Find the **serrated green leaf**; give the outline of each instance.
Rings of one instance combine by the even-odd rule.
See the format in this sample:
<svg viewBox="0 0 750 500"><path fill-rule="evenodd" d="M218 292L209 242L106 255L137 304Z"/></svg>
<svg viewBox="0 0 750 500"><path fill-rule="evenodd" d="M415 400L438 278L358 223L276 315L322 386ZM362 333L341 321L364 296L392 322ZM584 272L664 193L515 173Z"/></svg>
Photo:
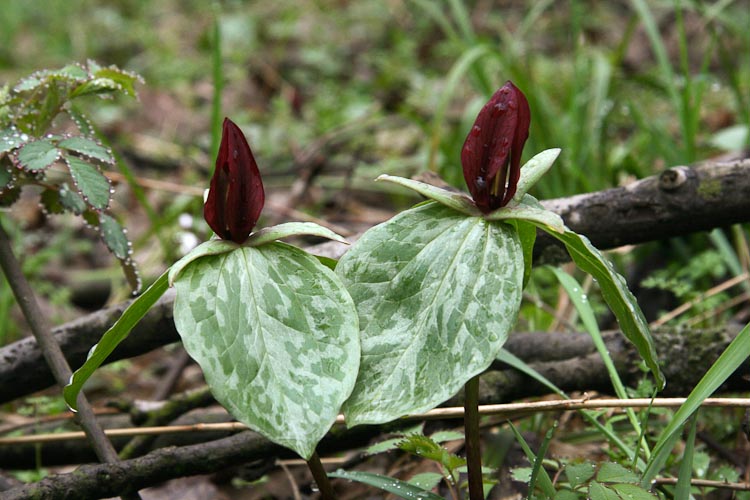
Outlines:
<svg viewBox="0 0 750 500"><path fill-rule="evenodd" d="M58 147L60 147L106 163L112 164L114 160L109 150L95 141L86 137L78 136L74 136L65 139L58 142Z"/></svg>
<svg viewBox="0 0 750 500"><path fill-rule="evenodd" d="M622 500L654 500L658 498L657 496L636 485L630 484L614 484L609 487L616 492ZM688 498L687 496L683 497L676 496L673 498Z"/></svg>
<svg viewBox="0 0 750 500"><path fill-rule="evenodd" d="M399 449L399 444L403 442L403 437L399 437L382 441L369 446L365 449L364 453L368 455L372 455L394 450Z"/></svg>
<svg viewBox="0 0 750 500"><path fill-rule="evenodd" d="M592 481L589 486L589 494L588 498L592 500L621 500L618 494L612 490L600 484L595 481Z"/></svg>
<svg viewBox="0 0 750 500"><path fill-rule="evenodd" d="M35 74L21 80L14 88L14 92L22 92L34 89L38 87L46 80L46 76L40 76L39 74Z"/></svg>
<svg viewBox="0 0 750 500"><path fill-rule="evenodd" d="M360 357L358 323L354 303L336 275L307 253L283 243L271 243L258 247L239 247L230 252L204 256L192 261L173 277L177 294L174 306L174 321L186 349L199 364L214 395L236 418L272 441L290 448L306 459L312 455L316 445L335 421L340 407L354 386Z"/></svg>
<svg viewBox="0 0 750 500"><path fill-rule="evenodd" d="M348 425L387 422L410 413L419 413L432 408L452 396L473 376L485 370L497 355L515 321L520 304L523 273L523 258L517 234L510 225L477 217L467 217L434 201L403 212L392 219L367 231L342 258L336 268L358 306L363 350L362 366L355 390L344 406Z"/></svg>
<svg viewBox="0 0 750 500"><path fill-rule="evenodd" d="M553 148L541 152L537 154L524 164L520 170L520 177L517 185L516 192L513 197L513 201L520 202L524 196L551 167L561 152L560 148Z"/></svg>
<svg viewBox="0 0 750 500"><path fill-rule="evenodd" d="M130 250L130 243L121 225L112 217L106 214L99 214L99 230L103 240L106 245L119 260L124 260L129 258Z"/></svg>
<svg viewBox="0 0 750 500"><path fill-rule="evenodd" d="M564 471L571 488L574 488L585 483L595 476L596 469L593 463L588 462L578 464L566 464Z"/></svg>
<svg viewBox="0 0 750 500"><path fill-rule="evenodd" d="M77 215L81 214L88 208L85 202L78 192L71 189L67 183L62 183L59 189L59 193L60 197L59 200L63 208Z"/></svg>
<svg viewBox="0 0 750 500"><path fill-rule="evenodd" d="M79 81L86 80L89 76L88 72L80 66L76 64L70 64L58 70L52 71L49 76L61 77L66 79L75 80Z"/></svg>
<svg viewBox="0 0 750 500"><path fill-rule="evenodd" d="M439 431L434 433L430 435L430 438L437 443L440 443L448 441L460 440L464 440L464 434L460 432L447 430L448 431Z"/></svg>
<svg viewBox="0 0 750 500"><path fill-rule="evenodd" d="M116 81L109 78L95 78L81 84L71 91L70 97L73 98L89 95L116 92L125 90Z"/></svg>
<svg viewBox="0 0 750 500"><path fill-rule="evenodd" d="M20 196L21 189L17 187L7 188L0 191L0 207L4 207L9 206L16 202Z"/></svg>
<svg viewBox="0 0 750 500"><path fill-rule="evenodd" d="M80 132L83 136L95 137L96 133L93 126L86 116L79 110L74 106L70 106L64 110L66 111Z"/></svg>
<svg viewBox="0 0 750 500"><path fill-rule="evenodd" d="M69 168L72 177L85 202L96 210L103 210L108 207L111 196L111 187L109 181L100 171L97 167L80 158L74 156L66 155L65 160Z"/></svg>
<svg viewBox="0 0 750 500"><path fill-rule="evenodd" d="M409 500L444 500L443 498L418 486L387 476L360 471L345 471L340 469L327 475L332 478L337 478L355 481L375 487L401 498Z"/></svg>
<svg viewBox="0 0 750 500"><path fill-rule="evenodd" d="M403 439L399 445L400 449L426 459L432 460L441 464L451 473L453 470L466 464L466 460L456 455L451 453L429 437L422 435L408 435Z"/></svg>
<svg viewBox="0 0 750 500"><path fill-rule="evenodd" d="M53 143L43 139L26 143L18 149L17 156L18 161L23 169L32 172L36 172L44 170L54 163L60 157L60 152Z"/></svg>
<svg viewBox="0 0 750 500"><path fill-rule="evenodd" d="M85 383L95 371L127 336L133 328L164 293L168 287L167 272L164 272L146 291L129 305L111 328L106 331L98 343L92 347L84 364L74 372L69 383L65 387L63 391L64 398L69 407L74 410L78 407L76 403L78 394Z"/></svg>
<svg viewBox="0 0 750 500"><path fill-rule="evenodd" d="M28 135L22 134L15 129L9 128L0 132L0 154L9 152L17 148L29 139Z"/></svg>
<svg viewBox="0 0 750 500"><path fill-rule="evenodd" d="M639 480L638 476L628 469L619 464L611 462L603 462L599 467L596 477L597 481L604 483L637 483Z"/></svg>
<svg viewBox="0 0 750 500"><path fill-rule="evenodd" d="M289 237L305 235L317 236L344 243L348 243L343 237L328 229L317 224L308 222L290 222L264 228L251 234L244 244L248 246L258 246L285 238Z"/></svg>
<svg viewBox="0 0 750 500"><path fill-rule="evenodd" d="M579 493L569 490L558 490L554 496L554 500L581 500L585 498L583 494Z"/></svg>
<svg viewBox="0 0 750 500"><path fill-rule="evenodd" d="M12 187L12 183L14 179L13 173L9 170L4 167L4 165L0 164L0 192L7 188L8 186ZM7 168L12 168L11 166Z"/></svg>
<svg viewBox="0 0 750 500"><path fill-rule="evenodd" d="M431 490L435 488L442 481L443 477L441 474L433 472L426 472L424 473L416 474L407 481L410 484L418 487L424 490Z"/></svg>
<svg viewBox="0 0 750 500"><path fill-rule="evenodd" d="M140 78L138 75L125 71L113 66L101 67L94 72L95 77L110 80L115 83L117 89L132 97L136 97L136 93L134 85Z"/></svg>
<svg viewBox="0 0 750 500"><path fill-rule="evenodd" d="M563 243L571 257L578 267L589 274L597 281L603 297L614 314L623 333L635 347L651 371L655 379L657 387L663 388L665 384L665 379L660 369L652 337L648 325L638 304L624 279L598 249L593 246L587 238L568 229L561 233L543 224L527 219L538 226Z"/></svg>

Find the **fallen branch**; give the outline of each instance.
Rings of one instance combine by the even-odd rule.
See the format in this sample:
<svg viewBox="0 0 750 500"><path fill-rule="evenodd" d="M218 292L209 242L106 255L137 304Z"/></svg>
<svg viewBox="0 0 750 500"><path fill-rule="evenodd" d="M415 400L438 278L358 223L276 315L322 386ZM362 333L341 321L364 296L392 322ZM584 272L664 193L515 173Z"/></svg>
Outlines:
<svg viewBox="0 0 750 500"><path fill-rule="evenodd" d="M652 176L624 187L543 202L546 207L559 213L574 231L587 235L594 244L602 249L683 235L750 220L750 159L727 163L708 163L697 168L674 167L657 176ZM54 382L34 339L25 339L0 349L0 404L51 386ZM132 357L179 340L172 319L173 294L169 291L135 328L128 339L109 357L108 362ZM61 326L53 331L70 364L75 367L83 363L90 348L119 316L127 305L120 305L97 312ZM545 236L540 236L535 247L535 256L545 261L560 261L556 243ZM336 243L307 248L312 252L336 258L343 254L347 246Z"/></svg>

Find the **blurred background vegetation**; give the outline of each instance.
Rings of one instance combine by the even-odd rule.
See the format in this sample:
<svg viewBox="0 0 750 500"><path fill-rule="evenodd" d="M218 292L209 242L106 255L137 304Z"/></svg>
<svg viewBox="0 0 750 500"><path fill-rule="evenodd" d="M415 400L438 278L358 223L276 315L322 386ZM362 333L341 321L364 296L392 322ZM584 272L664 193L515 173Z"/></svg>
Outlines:
<svg viewBox="0 0 750 500"><path fill-rule="evenodd" d="M92 59L141 74L140 100L90 101L84 104L106 143L118 156L118 169L107 173L118 185L112 208L130 232L135 257L147 283L210 232L202 217L202 195L212 172L220 120L227 115L245 130L267 187L268 201L260 225L312 216L348 235L361 231L417 201L399 189L372 182L381 173L409 176L431 171L463 190L459 151L477 113L492 92L509 79L526 93L532 110L532 129L523 160L546 148L562 147L562 156L533 193L540 198L562 197L623 185L671 166L719 158L742 158L750 156L750 1L634 0L613 1L413 0L222 1L74 0L3 0L0 10L0 85L11 85L36 70ZM750 270L747 225L640 246L611 254L635 290L650 319L692 299L696 306L673 321L704 327L747 318L750 285L746 280L737 287L706 295L712 287ZM55 324L129 297L122 273L91 231L72 218L42 214L36 196L23 196L9 214L17 223L12 231L27 272ZM545 330L577 322L577 317L551 272L536 270L526 295L520 329ZM25 328L4 279L0 279L0 307L0 325L0 345L15 340ZM107 381L109 391L134 391L134 384L124 382L121 362ZM732 430L722 432L731 438L737 430L736 419L714 421ZM538 418L536 424L542 431L549 422Z"/></svg>
<svg viewBox="0 0 750 500"><path fill-rule="evenodd" d="M546 148L562 147L562 157L533 193L541 198L560 197L622 185L670 166L746 155L750 139L750 1L539 1L443 0L221 2L121 0L103 3L86 0L36 2L4 0L0 24L0 81L10 85L33 71L91 59L143 75L139 101L89 101L88 109L104 140L119 156L119 171L110 175L119 184L114 209L132 233L135 255L148 281L209 232L201 216L201 192L209 184L220 119L228 115L245 129L271 196L261 224L301 218L301 212L321 219L350 234L363 229L415 201L397 189L372 182L380 172L408 176L431 170L461 189L460 148L480 106L509 78L527 94L532 110L532 128L523 159ZM650 256L644 272L634 268L630 274L687 301L722 278L748 269L747 232L742 227L641 247L628 262ZM127 297L127 290L106 257L97 256L96 243L76 249L69 243L77 228L49 233L50 226L67 228L65 220L52 220L23 200L14 209L26 247L49 250L26 263L30 273L53 301L63 305L82 283L106 279L117 283L112 294L99 293L89 309ZM530 326L549 327L554 318L534 307ZM10 294L1 294L0 316L11 310ZM86 254L84 259L62 258L56 248ZM58 321L74 316L56 311ZM60 277L60 263L71 272Z"/></svg>

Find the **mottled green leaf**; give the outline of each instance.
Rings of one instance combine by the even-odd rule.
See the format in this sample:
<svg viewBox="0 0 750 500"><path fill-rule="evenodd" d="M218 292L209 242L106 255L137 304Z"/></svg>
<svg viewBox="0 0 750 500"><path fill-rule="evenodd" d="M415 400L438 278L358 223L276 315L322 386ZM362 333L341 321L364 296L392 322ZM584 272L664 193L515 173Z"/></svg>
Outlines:
<svg viewBox="0 0 750 500"><path fill-rule="evenodd" d="M486 369L499 352L515 322L520 303L524 263L519 240L514 228L502 222L489 222L479 217L468 217L435 202L429 202L401 213L392 219L367 231L342 258L336 268L358 306L363 350L362 365L354 392L343 408L349 425L387 422L411 413L419 413L432 408L455 394L470 378Z"/></svg>
<svg viewBox="0 0 750 500"><path fill-rule="evenodd" d="M562 233L565 229L564 223L561 217L557 214L551 211L544 209L535 198L527 194L517 203L503 207L483 216L489 220L523 220L538 224L543 224L555 231Z"/></svg>
<svg viewBox="0 0 750 500"><path fill-rule="evenodd" d="M99 229L103 240L107 246L118 259L123 260L129 258L130 250L130 244L122 226L112 217L106 214L99 214Z"/></svg>
<svg viewBox="0 0 750 500"><path fill-rule="evenodd" d="M444 500L442 497L413 484L388 476L372 473L360 471L347 471L340 469L327 475L332 478L337 478L355 481L375 487L401 498L409 500Z"/></svg>
<svg viewBox="0 0 750 500"><path fill-rule="evenodd" d="M203 257L227 253L239 248L238 244L231 241L214 238L199 245L171 266L169 274L169 283L171 287L184 269L187 266L192 262Z"/></svg>
<svg viewBox="0 0 750 500"><path fill-rule="evenodd" d="M63 148L106 163L113 163L114 160L109 150L100 144L93 140L85 137L78 136L74 136L65 139L58 142L58 147Z"/></svg>
<svg viewBox="0 0 750 500"><path fill-rule="evenodd" d="M507 221L514 226L519 236L519 240L522 248L524 260L524 270L523 287L525 288L530 278L533 264L533 251L537 234L537 227L531 223L518 219L514 220L512 219Z"/></svg>
<svg viewBox="0 0 750 500"><path fill-rule="evenodd" d="M23 169L32 172L36 172L44 170L54 163L60 157L60 152L55 145L48 141L43 139L26 143L18 149L17 156L18 161Z"/></svg>
<svg viewBox="0 0 750 500"><path fill-rule="evenodd" d="M245 243L248 246L258 246L285 238L303 235L317 236L344 243L348 243L345 239L331 230L314 223L306 222L290 222L264 228L251 234Z"/></svg>
<svg viewBox="0 0 750 500"><path fill-rule="evenodd" d="M111 196L111 186L108 180L97 167L80 158L66 154L65 159L72 177L85 202L89 205L98 210L102 210L108 207Z"/></svg>
<svg viewBox="0 0 750 500"><path fill-rule="evenodd" d="M76 402L78 394L85 383L94 372L129 334L132 329L165 292L168 288L167 279L167 272L165 272L140 296L132 302L128 306L112 327L107 330L98 343L91 348L84 364L75 371L63 391L64 398L70 409L77 410Z"/></svg>
<svg viewBox="0 0 750 500"><path fill-rule="evenodd" d="M4 164L0 164L0 192L4 190L10 186L12 188L12 183L14 179L13 173L8 169L13 168L9 165L6 169Z"/></svg>
<svg viewBox="0 0 750 500"><path fill-rule="evenodd" d="M257 247L238 247L231 251L194 259L173 277L177 294L174 306L174 321L187 351L200 365L215 397L238 419L276 443L288 447L307 459L335 420L342 403L349 395L355 382L360 353L357 316L354 303L336 275L310 255L292 246L276 242Z"/></svg>

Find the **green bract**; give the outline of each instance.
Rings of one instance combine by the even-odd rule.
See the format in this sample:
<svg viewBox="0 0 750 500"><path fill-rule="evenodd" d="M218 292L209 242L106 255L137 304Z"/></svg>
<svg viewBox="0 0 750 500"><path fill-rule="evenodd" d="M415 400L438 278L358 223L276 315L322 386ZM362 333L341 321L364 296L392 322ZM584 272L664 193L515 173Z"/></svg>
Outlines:
<svg viewBox="0 0 750 500"><path fill-rule="evenodd" d="M200 365L215 396L236 418L275 442L290 448L306 459L310 458L316 445L335 421L340 407L353 388L359 363L360 351L358 323L354 303L336 275L312 256L290 245L274 242L253 246L240 246L232 242L212 240L197 248L173 267L169 277L177 292L174 307L174 320L187 351Z"/></svg>
<svg viewBox="0 0 750 500"><path fill-rule="evenodd" d="M367 231L341 260L336 268L357 305L360 321L363 354L359 377L354 392L343 408L348 425L386 422L407 414L428 410L452 396L473 376L485 370L497 355L515 322L520 305L524 265L521 245L513 227L502 222L488 221L481 217L468 217L442 205L432 202L404 211L387 222Z"/></svg>

